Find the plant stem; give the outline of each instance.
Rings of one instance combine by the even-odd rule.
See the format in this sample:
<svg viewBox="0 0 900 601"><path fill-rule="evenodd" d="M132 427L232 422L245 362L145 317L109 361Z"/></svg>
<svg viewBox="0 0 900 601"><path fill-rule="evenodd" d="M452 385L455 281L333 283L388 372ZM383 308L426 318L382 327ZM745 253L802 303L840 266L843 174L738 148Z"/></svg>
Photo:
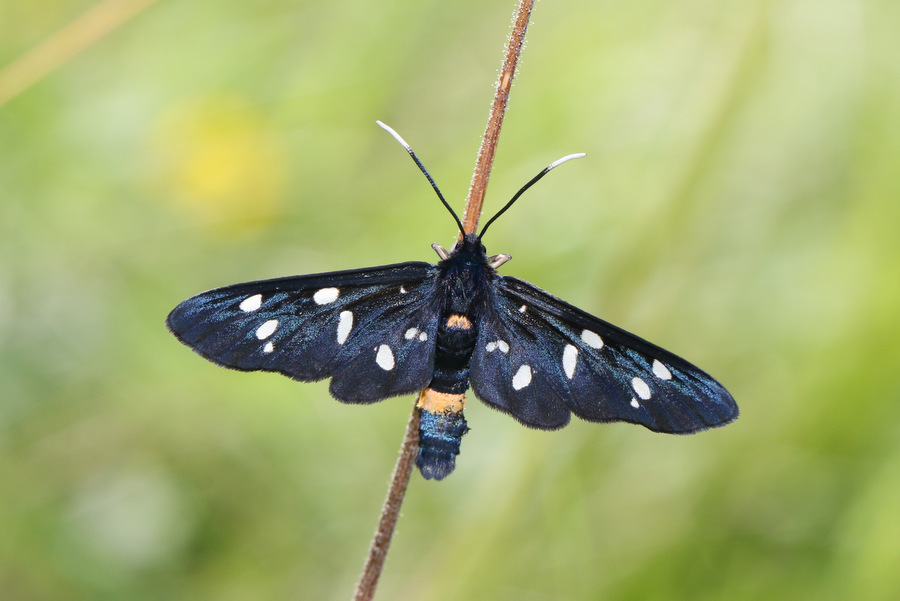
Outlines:
<svg viewBox="0 0 900 601"><path fill-rule="evenodd" d="M481 212L484 198L492 167L511 87L523 45L530 17L534 4L534 0L520 0L515 19L513 30L509 37L506 54L502 67L488 121L479 152L463 215L463 226L467 233L475 233Z"/></svg>
<svg viewBox="0 0 900 601"><path fill-rule="evenodd" d="M509 94L535 0L520 0L517 8L513 30L510 34L502 67L488 121L479 152L464 211L463 227L468 234L476 231L507 105ZM418 449L420 412L415 406L410 417L378 525L354 597L354 601L372 601L384 564Z"/></svg>
<svg viewBox="0 0 900 601"><path fill-rule="evenodd" d="M400 453L392 475L391 482L382 510L381 515L354 597L354 601L370 601L374 595L400 512L401 505L408 485L418 447L419 435L420 408L414 407L408 422Z"/></svg>

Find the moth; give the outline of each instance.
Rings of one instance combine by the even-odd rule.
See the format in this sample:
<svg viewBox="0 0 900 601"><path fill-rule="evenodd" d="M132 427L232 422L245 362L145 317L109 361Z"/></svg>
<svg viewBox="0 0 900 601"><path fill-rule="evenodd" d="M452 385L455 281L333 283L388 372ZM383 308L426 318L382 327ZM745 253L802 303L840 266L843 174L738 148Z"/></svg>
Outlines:
<svg viewBox="0 0 900 601"><path fill-rule="evenodd" d="M421 409L420 442L416 463L424 478L442 480L454 470L462 439L468 428L463 412L468 388L483 402L533 428L552 430L566 426L572 414L592 422L632 422L657 432L687 434L726 424L737 418L739 409L729 392L711 376L680 357L573 306L528 282L496 272L511 256L504 254L488 256L482 241L489 226L529 188L559 164L582 155L570 155L552 163L520 189L478 234L468 233L411 147L392 129L378 121L406 149L455 220L462 235L448 251L434 243L439 263L415 262L251 282L210 290L183 301L168 315L167 326L179 340L210 361L237 370L278 372L301 382L331 378L329 392L341 402L365 404L400 395L418 394L417 406Z"/></svg>

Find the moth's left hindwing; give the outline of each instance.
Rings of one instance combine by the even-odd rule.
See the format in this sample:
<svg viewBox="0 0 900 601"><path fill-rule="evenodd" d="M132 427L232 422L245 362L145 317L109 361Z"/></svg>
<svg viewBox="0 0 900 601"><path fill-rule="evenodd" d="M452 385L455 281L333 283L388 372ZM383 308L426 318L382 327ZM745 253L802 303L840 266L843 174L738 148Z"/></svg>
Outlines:
<svg viewBox="0 0 900 601"><path fill-rule="evenodd" d="M432 378L439 313L434 302L436 268L428 263L412 262L373 268L275 279L236 285L204 292L179 304L166 319L172 334L202 356L225 367L248 371L276 371L303 382L331 377L330 393L343 402L370 403L392 396L417 392L426 387Z"/></svg>
<svg viewBox="0 0 900 601"><path fill-rule="evenodd" d="M568 422L570 411L581 418L596 422L623 421L636 423L658 432L689 433L725 424L737 418L738 406L725 388L702 370L667 351L572 306L527 282L506 276L498 278L487 299L471 363L470 376L473 391L480 399L533 427L551 429L562 427Z"/></svg>

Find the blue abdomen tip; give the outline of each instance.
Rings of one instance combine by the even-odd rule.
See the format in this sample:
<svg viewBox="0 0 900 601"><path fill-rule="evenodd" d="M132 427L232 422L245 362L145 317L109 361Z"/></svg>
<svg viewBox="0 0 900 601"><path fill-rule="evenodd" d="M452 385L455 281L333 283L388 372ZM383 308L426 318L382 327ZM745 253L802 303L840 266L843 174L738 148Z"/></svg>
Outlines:
<svg viewBox="0 0 900 601"><path fill-rule="evenodd" d="M419 448L416 464L425 479L441 480L451 473L455 467L455 457L459 454L462 436L469 430L462 411L455 412L447 411L437 413L422 409L419 430L420 435Z"/></svg>

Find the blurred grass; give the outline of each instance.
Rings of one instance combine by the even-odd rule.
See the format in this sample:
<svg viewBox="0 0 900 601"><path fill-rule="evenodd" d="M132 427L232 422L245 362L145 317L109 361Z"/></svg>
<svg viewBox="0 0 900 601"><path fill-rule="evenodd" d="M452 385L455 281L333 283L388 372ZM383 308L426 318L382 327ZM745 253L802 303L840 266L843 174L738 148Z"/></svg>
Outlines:
<svg viewBox="0 0 900 601"><path fill-rule="evenodd" d="M505 269L691 359L724 381L741 404L742 418L730 427L694 437L664 437L631 426L573 423L560 433L531 432L473 401L458 471L441 485L414 478L378 597L384 599L642 599L897 599L900 595L900 343L900 168L900 4L883 0L543 2L537 8L488 195L488 214L543 165L571 151L589 153L540 184L491 230L489 249L516 257ZM245 280L433 257L428 245L453 241L453 225L405 155L373 122L381 118L405 135L458 208L465 195L512 7L506 3L268 2L158 2L64 61L0 108L0 598L26 601L73 599L347 599L357 577L412 400L351 408L329 400L325 384L300 385L272 375L229 373L195 357L164 331L163 318L178 301L203 289ZM0 67L14 63L95 5L76 1L0 4Z"/></svg>

